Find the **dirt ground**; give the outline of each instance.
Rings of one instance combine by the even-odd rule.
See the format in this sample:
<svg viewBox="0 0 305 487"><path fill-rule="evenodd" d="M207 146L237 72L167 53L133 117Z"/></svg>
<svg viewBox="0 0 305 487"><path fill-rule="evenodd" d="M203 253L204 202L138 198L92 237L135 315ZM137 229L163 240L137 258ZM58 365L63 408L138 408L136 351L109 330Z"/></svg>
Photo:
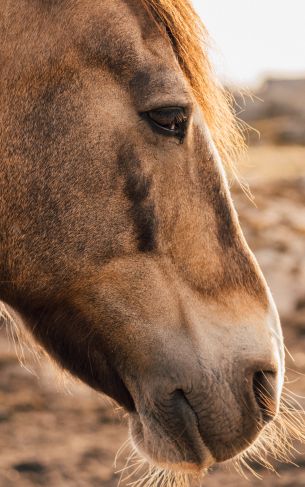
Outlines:
<svg viewBox="0 0 305 487"><path fill-rule="evenodd" d="M107 399L100 397L85 386L61 379L47 360L42 359L32 366L35 374L31 373L18 362L13 341L8 339L3 327L0 332L0 487L31 487L35 486L64 487L117 487L119 477L113 465L116 452L127 438L127 426L121 413L115 410ZM242 171L250 180L256 206L252 204L238 188L234 188L234 198L246 236L259 261L269 283L280 311L287 346L294 359L287 358L289 388L299 395L305 395L305 319L305 149L294 147L257 147L251 149L249 162ZM208 487L244 487L249 486L284 487L305 487L305 449L299 446L301 453L295 455L299 468L290 464L277 464L278 475L266 472L256 464L256 469L262 477L262 481L249 476L249 480L243 479L229 467L217 467L201 482ZM124 453L119 457L117 470L121 468L125 461ZM298 398L299 402L305 406L305 400ZM24 354L29 357L29 352L25 350ZM32 363L28 357L26 363Z"/></svg>

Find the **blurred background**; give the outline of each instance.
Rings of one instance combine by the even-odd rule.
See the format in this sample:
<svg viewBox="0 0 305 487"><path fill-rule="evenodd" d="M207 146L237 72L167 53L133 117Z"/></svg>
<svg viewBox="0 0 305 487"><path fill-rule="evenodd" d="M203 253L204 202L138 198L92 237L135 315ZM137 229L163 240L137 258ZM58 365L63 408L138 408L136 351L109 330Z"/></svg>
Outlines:
<svg viewBox="0 0 305 487"><path fill-rule="evenodd" d="M287 346L292 357L287 356L287 380L296 400L305 407L305 384L305 54L305 0L229 0L195 0L194 3L212 36L211 55L219 76L235 95L237 115L254 129L247 132L249 151L239 168L242 176L249 183L254 199L253 204L236 183L232 188L233 196L246 237L258 260L268 281L280 312ZM120 474L116 473L124 464L127 456L124 452L119 456L117 469L113 465L115 454L127 437L127 426L121 413L115 410L108 400L99 396L84 386L59 377L58 373L45 358L35 362L27 348L22 351L1 327L0 335L0 487L28 487L32 486L69 487L116 487ZM291 464L275 464L278 474L267 472L258 465L254 467L263 480L255 479L250 473L248 481L228 467L215 468L203 483L208 487L282 486L289 487L305 487L305 452L301 445L296 445L295 462L299 468ZM15 348L24 355L31 372L19 363Z"/></svg>

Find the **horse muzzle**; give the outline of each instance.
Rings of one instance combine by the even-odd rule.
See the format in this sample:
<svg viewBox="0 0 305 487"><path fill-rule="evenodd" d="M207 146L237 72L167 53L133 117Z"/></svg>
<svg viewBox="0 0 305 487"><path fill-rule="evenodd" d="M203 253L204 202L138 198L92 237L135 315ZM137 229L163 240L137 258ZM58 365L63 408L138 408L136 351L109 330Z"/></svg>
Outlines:
<svg viewBox="0 0 305 487"><path fill-rule="evenodd" d="M273 420L277 413L279 405L278 382L278 373L271 364L259 364L246 368L241 364L236 364L235 367L220 367L216 370L203 371L195 380L192 373L193 388L188 381L185 388L181 387L170 392L160 385L146 393L146 401L143 394L140 403L135 400L137 410L130 414L130 422L131 434L135 445L140 453L155 463L170 469L196 472L205 470L214 463L227 460L239 454L255 441L267 423Z"/></svg>
<svg viewBox="0 0 305 487"><path fill-rule="evenodd" d="M235 328L235 339L230 341L230 346L225 350L225 342L219 340L218 346L211 333L207 333L206 339L194 341L183 335L180 344L177 336L176 347L168 350L166 356L162 356L162 352L156 353L157 360L151 365L148 376L138 378L136 383L127 381L127 386L134 400L135 411L130 413L130 422L131 436L138 451L151 462L171 470L202 472L214 463L228 460L238 455L252 445L262 432L267 424L273 421L278 412L283 381L283 364L281 344L270 332L256 338L253 329L242 328L239 335ZM224 328L221 335L225 335Z"/></svg>

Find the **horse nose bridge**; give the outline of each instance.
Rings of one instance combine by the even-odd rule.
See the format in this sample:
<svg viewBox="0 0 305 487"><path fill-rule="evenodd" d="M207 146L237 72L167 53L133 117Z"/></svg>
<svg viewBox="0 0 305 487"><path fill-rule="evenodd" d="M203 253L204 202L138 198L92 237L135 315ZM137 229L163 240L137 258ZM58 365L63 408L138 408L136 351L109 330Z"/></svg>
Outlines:
<svg viewBox="0 0 305 487"><path fill-rule="evenodd" d="M230 239L223 236L222 244L213 232L199 231L200 225L193 230L185 241L175 242L171 249L174 271L185 283L202 295L221 300L227 295L235 292L242 297L246 294L257 299L266 308L269 304L268 288L260 268L254 256L249 249L241 233ZM238 302L235 295L234 300Z"/></svg>
<svg viewBox="0 0 305 487"><path fill-rule="evenodd" d="M158 213L158 242L159 248L164 255L170 255L176 271L187 281L203 291L216 293L220 290L241 287L253 288L262 298L265 291L260 270L243 236L236 212L233 206L230 195L226 189L217 188L212 191L202 199L203 190L191 196L188 191L181 191L178 199L176 194L171 196L169 207L165 206L163 196ZM183 181L179 181L176 187L184 188Z"/></svg>
<svg viewBox="0 0 305 487"><path fill-rule="evenodd" d="M278 314L271 297L266 288L266 301L260 301L256 295L245 290L235 289L229 289L217 294L207 294L190 286L186 286L180 289L179 300L181 315L186 327L189 328L191 334L197 340L209 337L210 340L217 342L224 342L229 341L233 344L237 340L239 345L247 340L247 336L263 338L266 333L269 334L271 330L280 331Z"/></svg>

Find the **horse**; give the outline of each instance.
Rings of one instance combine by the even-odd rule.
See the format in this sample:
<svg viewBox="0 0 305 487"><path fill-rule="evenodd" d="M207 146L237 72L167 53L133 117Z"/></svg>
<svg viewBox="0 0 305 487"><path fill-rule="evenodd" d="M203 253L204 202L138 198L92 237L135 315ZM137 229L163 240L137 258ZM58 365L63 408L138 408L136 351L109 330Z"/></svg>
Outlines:
<svg viewBox="0 0 305 487"><path fill-rule="evenodd" d="M238 457L261 438L278 415L284 376L284 349L279 317L270 292L261 271L244 238L230 194L226 169L233 168L244 141L225 89L218 84L209 60L208 33L188 0L21 0L17 2L1 0L0 93L0 197L0 300L16 312L37 343L63 368L92 388L111 397L126 411L135 448L150 463L171 472L201 474L214 464Z"/></svg>

